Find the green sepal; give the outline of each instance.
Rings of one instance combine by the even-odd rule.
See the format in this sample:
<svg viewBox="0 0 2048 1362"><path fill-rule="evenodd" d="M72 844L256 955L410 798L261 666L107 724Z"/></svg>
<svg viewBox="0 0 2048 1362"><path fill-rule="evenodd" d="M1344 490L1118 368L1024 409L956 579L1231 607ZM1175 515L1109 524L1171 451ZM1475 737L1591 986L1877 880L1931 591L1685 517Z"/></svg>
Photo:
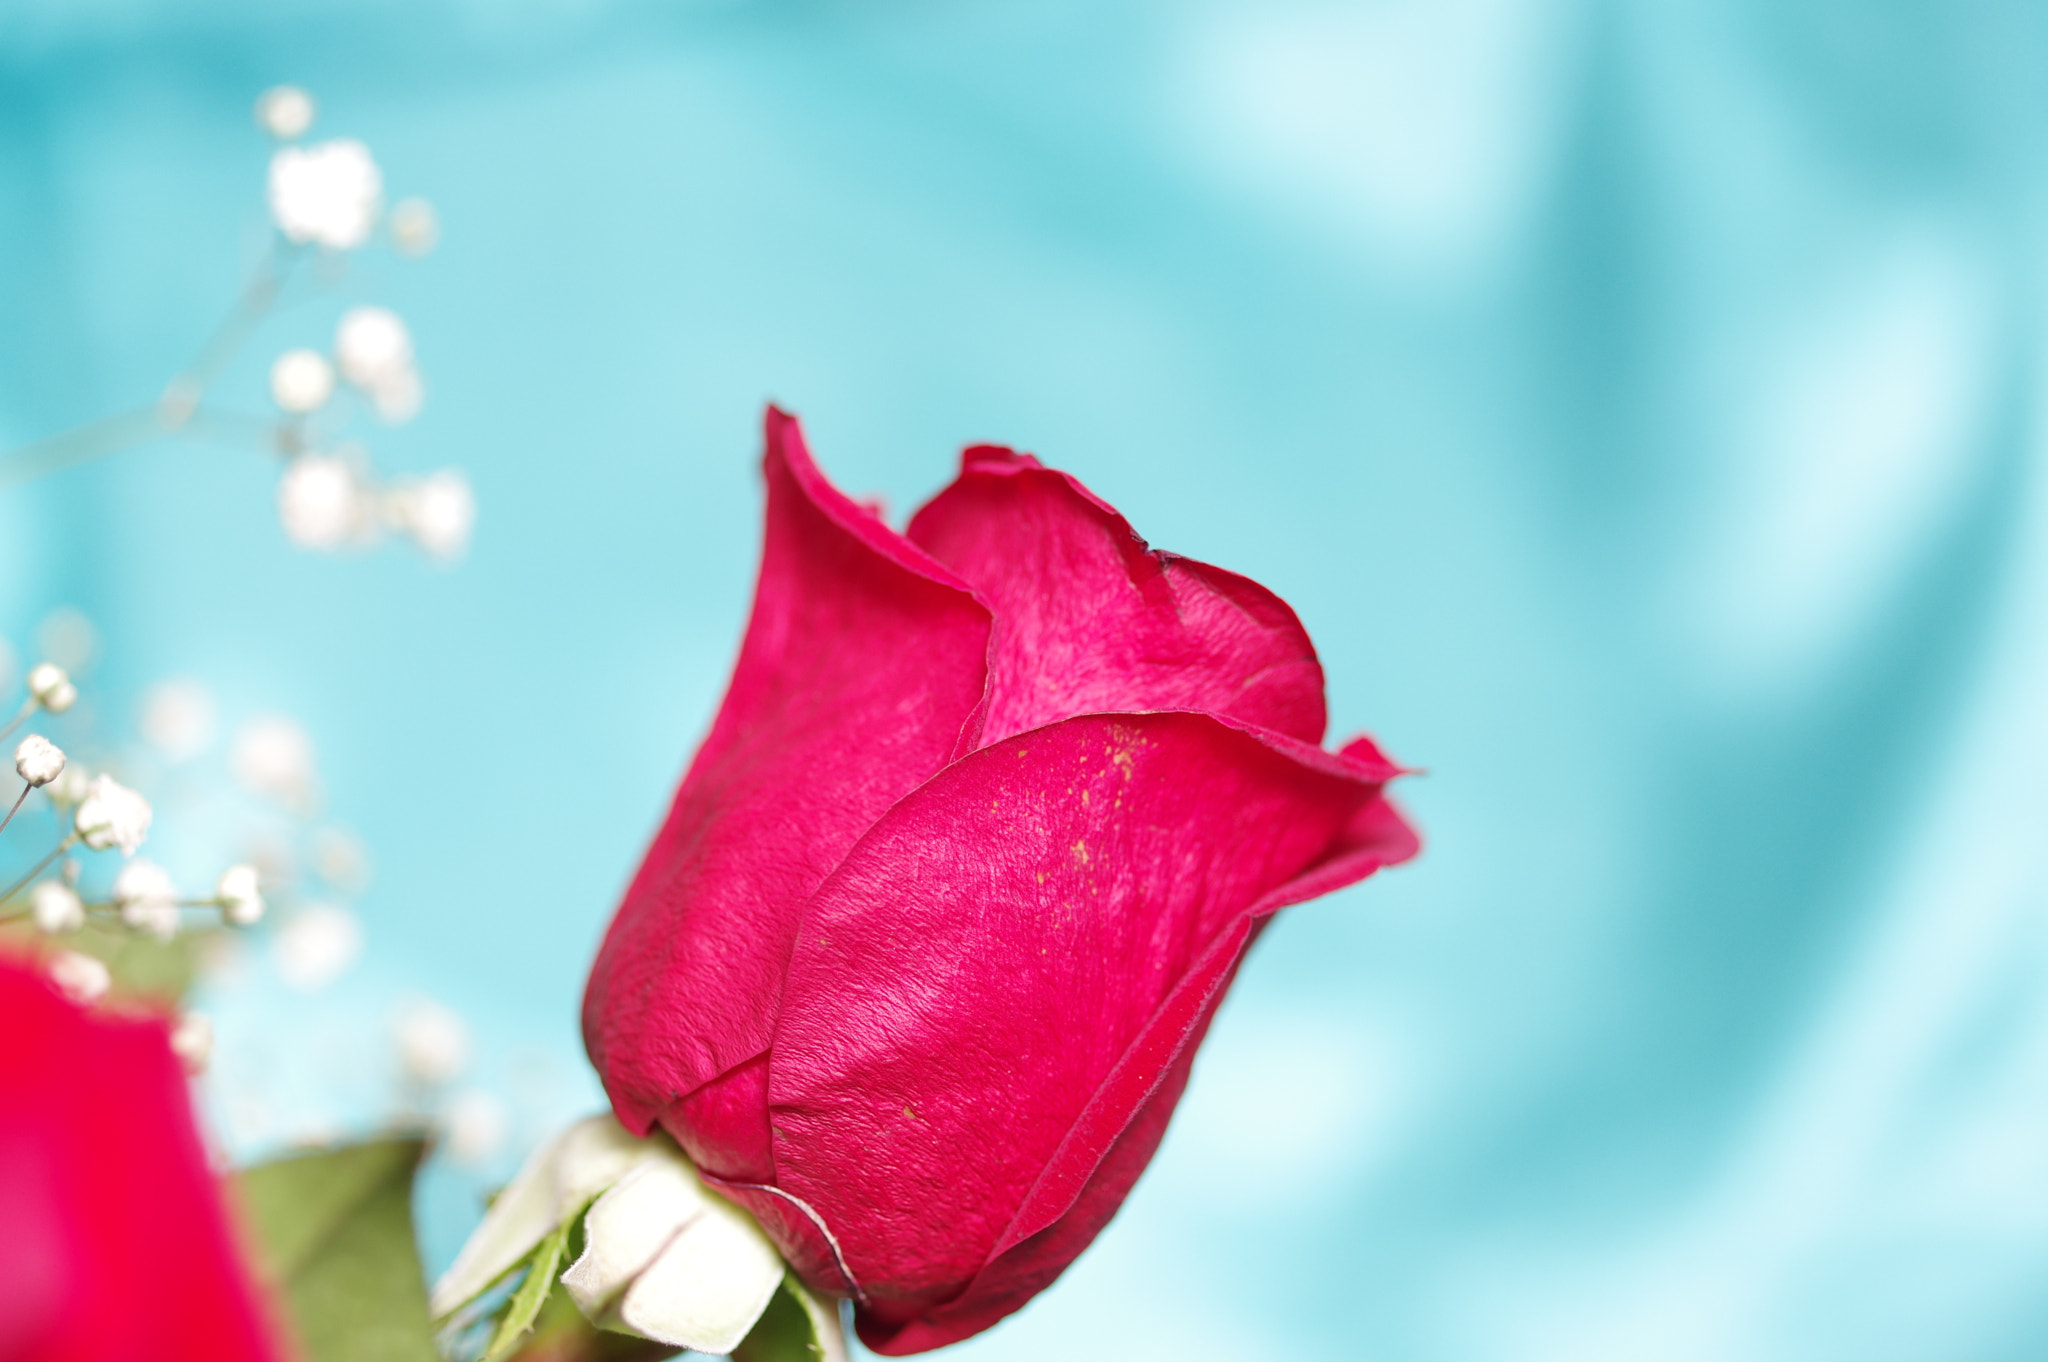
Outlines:
<svg viewBox="0 0 2048 1362"><path fill-rule="evenodd" d="M731 1354L733 1362L842 1362L846 1356L839 1326L835 1302L823 1299L806 1289L792 1272L786 1275L759 1320Z"/></svg>
<svg viewBox="0 0 2048 1362"><path fill-rule="evenodd" d="M481 1362L500 1362L511 1355L530 1331L558 1283L559 1271L571 1231L581 1214L581 1210L558 1224L535 1249L528 1261L526 1276L509 1300Z"/></svg>
<svg viewBox="0 0 2048 1362"><path fill-rule="evenodd" d="M292 1332L309 1362L438 1362L411 1215L412 1180L425 1148L423 1139L407 1137L382 1139L283 1158L244 1170L235 1177L236 1195L255 1238L259 1265L284 1307Z"/></svg>

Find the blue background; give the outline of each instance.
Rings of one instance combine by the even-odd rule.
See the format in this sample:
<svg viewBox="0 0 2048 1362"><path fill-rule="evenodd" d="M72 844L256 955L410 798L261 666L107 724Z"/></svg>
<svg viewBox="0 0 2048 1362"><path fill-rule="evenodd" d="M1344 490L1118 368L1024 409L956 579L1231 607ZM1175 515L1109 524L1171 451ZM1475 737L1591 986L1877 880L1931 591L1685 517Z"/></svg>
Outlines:
<svg viewBox="0 0 2048 1362"><path fill-rule="evenodd" d="M521 1144L596 1100L574 1026L584 965L721 687L747 606L757 538L757 418L768 398L798 410L834 479L905 511L946 480L963 442L1011 442L1079 474L1158 544L1255 576L1297 606L1326 660L1336 736L1366 727L1427 773L1404 796L1430 840L1422 862L1284 915L1243 971L1164 1150L1116 1223L1055 1289L959 1357L2004 1360L2048 1351L2048 936L2041 851L2048 804L2048 510L2041 485L2048 13L1976 0L1368 0L639 4L4 0L0 5L0 443L10 446L152 398L188 358L262 249L265 143L248 118L257 90L290 79L321 100L316 134L367 140L393 189L436 202L444 244L418 264L364 256L332 293L269 321L221 389L252 408L278 349L322 342L345 302L395 306L413 327L430 400L415 425L373 439L386 469L466 468L481 504L473 552L447 572L396 546L332 558L295 552L275 523L275 469L256 454L164 442L51 478L0 500L0 621L20 651L53 605L82 608L103 640L88 698L104 734L164 675L205 679L227 720L288 710L316 741L328 809L371 848L364 962L326 994L301 999L254 967L217 985L223 1077L268 1075L271 1138L373 1124L389 1107L386 1012L415 992L453 1004L476 1032L474 1082L510 1104L513 1138L493 1168L436 1171L423 1209L430 1256L444 1262ZM217 866L233 838L162 811L158 843L173 865Z"/></svg>

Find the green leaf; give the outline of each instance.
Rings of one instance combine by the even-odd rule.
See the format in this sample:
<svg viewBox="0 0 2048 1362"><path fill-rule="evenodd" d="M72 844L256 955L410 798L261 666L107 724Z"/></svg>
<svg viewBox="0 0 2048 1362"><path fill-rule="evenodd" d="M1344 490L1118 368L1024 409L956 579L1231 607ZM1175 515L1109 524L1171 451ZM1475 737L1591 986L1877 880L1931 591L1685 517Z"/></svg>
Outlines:
<svg viewBox="0 0 2048 1362"><path fill-rule="evenodd" d="M168 942L98 923L58 938L43 937L24 921L0 927L0 942L24 951L60 947L93 956L107 965L112 976L113 996L118 1001L177 1005L189 990L200 959L226 936L221 930L203 928L181 933Z"/></svg>
<svg viewBox="0 0 2048 1362"><path fill-rule="evenodd" d="M847 1355L835 1303L816 1297L792 1274L786 1274L764 1313L731 1356L734 1362L845 1362Z"/></svg>
<svg viewBox="0 0 2048 1362"><path fill-rule="evenodd" d="M422 1139L395 1137L288 1157L245 1170L237 1176L238 1198L256 1238L266 1276L282 1300L308 1362L438 1362L410 1211L412 1178L425 1149Z"/></svg>
<svg viewBox="0 0 2048 1362"><path fill-rule="evenodd" d="M483 1362L499 1362L510 1355L515 1347L531 1329L558 1280L558 1272L576 1216L559 1223L532 1253L525 1279L511 1298L483 1358Z"/></svg>

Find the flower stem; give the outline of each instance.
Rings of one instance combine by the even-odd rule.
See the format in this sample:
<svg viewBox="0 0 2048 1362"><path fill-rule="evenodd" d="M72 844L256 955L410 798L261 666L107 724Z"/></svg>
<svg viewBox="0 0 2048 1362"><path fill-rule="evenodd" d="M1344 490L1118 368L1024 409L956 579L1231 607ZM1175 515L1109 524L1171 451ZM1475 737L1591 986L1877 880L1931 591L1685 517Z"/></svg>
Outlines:
<svg viewBox="0 0 2048 1362"><path fill-rule="evenodd" d="M4 830L21 807L31 790L37 787L25 785L23 790L4 818L0 818L0 832Z"/></svg>
<svg viewBox="0 0 2048 1362"><path fill-rule="evenodd" d="M78 834L74 832L68 835L24 876L0 895L0 904L4 904L33 881L72 846L78 841ZM17 913L0 921L6 921L21 915Z"/></svg>
<svg viewBox="0 0 2048 1362"><path fill-rule="evenodd" d="M0 741L15 732L38 707L40 702L36 696L30 695L13 717L0 730ZM0 475L0 484L4 484L4 475Z"/></svg>
<svg viewBox="0 0 2048 1362"><path fill-rule="evenodd" d="M301 253L296 248L273 248L254 272L237 301L192 362L166 388L159 402L95 421L27 445L0 456L0 491L186 429L209 434L205 427L221 425L221 417L200 411L200 401L275 303Z"/></svg>

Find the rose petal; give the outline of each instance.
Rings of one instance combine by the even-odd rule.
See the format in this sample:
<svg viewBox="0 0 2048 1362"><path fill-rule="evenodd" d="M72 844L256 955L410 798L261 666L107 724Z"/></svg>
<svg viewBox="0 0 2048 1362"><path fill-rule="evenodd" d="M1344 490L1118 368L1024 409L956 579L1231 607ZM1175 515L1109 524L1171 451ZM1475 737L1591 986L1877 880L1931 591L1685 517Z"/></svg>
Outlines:
<svg viewBox="0 0 2048 1362"><path fill-rule="evenodd" d="M998 1252L959 1297L899 1328L877 1318L863 1319L863 1339L877 1351L891 1356L926 1351L978 1333L1009 1314L1049 1285L1106 1225L1154 1154L1188 1078L1190 1064L1244 953L1277 908L1322 895L1417 854L1420 840L1396 809L1383 796L1368 803L1349 822L1334 853L1305 874L1274 890L1226 932L1160 1007L1071 1128L999 1242Z"/></svg>
<svg viewBox="0 0 2048 1362"><path fill-rule="evenodd" d="M628 1287L616 1310L620 1321L639 1334L662 1343L715 1354L728 1353L741 1342L765 1310L784 1274L783 1262L752 1220L732 1205L714 1196L707 1198L704 1213L684 1227Z"/></svg>
<svg viewBox="0 0 2048 1362"><path fill-rule="evenodd" d="M1321 666L1294 612L1274 594L1246 578L1185 558L1148 549L1123 517L1070 476L1006 449L982 445L965 451L961 475L913 517L907 536L971 584L996 615L990 662L991 699L983 743L1077 714L1185 709L1223 714L1318 744L1326 725Z"/></svg>
<svg viewBox="0 0 2048 1362"><path fill-rule="evenodd" d="M535 1151L496 1200L433 1291L430 1310L438 1319L484 1291L528 1254L562 1220L620 1179L638 1163L664 1157L666 1140L651 1141L632 1136L607 1112L578 1122Z"/></svg>
<svg viewBox="0 0 2048 1362"><path fill-rule="evenodd" d="M639 1133L696 1088L762 1053L773 1031L783 967L802 903L875 817L975 741L983 699L989 622L987 611L952 574L829 485L812 463L795 420L772 408L767 416L767 527L754 612L726 699L604 941L584 1003L585 1041L622 1122ZM692 1148L688 1122L671 1124L707 1168L745 1177L766 1154L757 1111L752 1125Z"/></svg>
<svg viewBox="0 0 2048 1362"><path fill-rule="evenodd" d="M1391 771L1202 714L1078 717L1001 742L958 762L889 811L813 898L791 960L769 1081L779 1188L811 1205L836 1238L867 1301L861 1316L871 1343L961 1294L992 1258L1031 1233L1020 1213L1049 1226L1066 1214L1133 1117L1170 1076L1189 1037L1200 1031L1257 920L1313 882L1319 892L1380 865L1394 844L1358 845Z"/></svg>
<svg viewBox="0 0 2048 1362"><path fill-rule="evenodd" d="M27 962L5 956L0 964L0 1102L0 1355L10 1359L207 1359L211 1362L270 1362L281 1355L234 1239L222 1195L194 1122L188 1078L173 1053L164 1021L78 1007Z"/></svg>

